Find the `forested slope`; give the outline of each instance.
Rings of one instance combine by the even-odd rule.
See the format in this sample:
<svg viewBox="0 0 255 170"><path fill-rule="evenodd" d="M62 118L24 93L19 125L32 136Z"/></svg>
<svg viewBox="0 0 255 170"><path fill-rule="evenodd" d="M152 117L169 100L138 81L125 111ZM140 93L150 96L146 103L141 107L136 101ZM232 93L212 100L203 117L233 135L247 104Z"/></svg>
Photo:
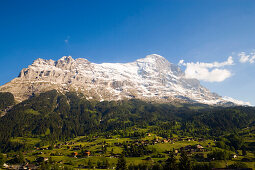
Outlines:
<svg viewBox="0 0 255 170"><path fill-rule="evenodd" d="M124 133L126 129L133 126L140 127L146 127L151 128L154 132L167 135L176 133L180 133L188 135L199 136L216 137L225 133L232 132L255 123L255 108L251 107L212 107L205 105L178 105L149 103L138 100L106 101L100 102L87 100L81 95L74 93L65 93L67 94L58 93L56 89L33 97L16 105L6 113L6 115L0 118L0 137L1 143L7 143L11 137L26 136L26 137L35 136L42 136L47 140L66 140L81 135L100 133L110 134L117 133ZM13 104L14 100L10 100L7 105ZM0 101L5 100L1 97Z"/></svg>

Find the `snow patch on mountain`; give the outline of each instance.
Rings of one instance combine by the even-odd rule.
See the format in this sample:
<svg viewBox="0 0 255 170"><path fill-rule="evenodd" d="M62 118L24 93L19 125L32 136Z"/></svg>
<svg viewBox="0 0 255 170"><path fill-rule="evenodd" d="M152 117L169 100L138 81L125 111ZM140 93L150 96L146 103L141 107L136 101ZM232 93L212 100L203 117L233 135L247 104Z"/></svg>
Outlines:
<svg viewBox="0 0 255 170"><path fill-rule="evenodd" d="M223 99L227 101L229 101L238 105L242 105L251 106L251 103L249 102L245 102L240 100L234 99L230 97L224 96Z"/></svg>

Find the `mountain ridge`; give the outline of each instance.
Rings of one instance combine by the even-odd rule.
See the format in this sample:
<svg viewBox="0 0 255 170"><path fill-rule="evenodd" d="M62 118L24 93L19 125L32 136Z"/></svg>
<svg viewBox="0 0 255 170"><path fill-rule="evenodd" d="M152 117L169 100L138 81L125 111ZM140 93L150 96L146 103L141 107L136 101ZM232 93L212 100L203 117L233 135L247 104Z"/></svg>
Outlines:
<svg viewBox="0 0 255 170"><path fill-rule="evenodd" d="M87 59L81 58L74 59L70 56L65 56L56 61L52 60L47 60L39 58L26 68L22 69L18 77L0 87L0 91L13 93L15 97L18 101L22 101L28 98L35 93L39 93L54 89L56 89L61 92L74 91L84 94L87 99L97 100L101 101L106 100L119 100L136 98L147 101L160 102L183 102L200 103L212 105L225 105L246 104L235 100L229 100L209 91L209 90L202 86L198 80L194 79L187 79L182 71L178 66L171 63L166 59L164 57L157 54L152 54L145 57L129 63L106 63L98 64L90 62Z"/></svg>

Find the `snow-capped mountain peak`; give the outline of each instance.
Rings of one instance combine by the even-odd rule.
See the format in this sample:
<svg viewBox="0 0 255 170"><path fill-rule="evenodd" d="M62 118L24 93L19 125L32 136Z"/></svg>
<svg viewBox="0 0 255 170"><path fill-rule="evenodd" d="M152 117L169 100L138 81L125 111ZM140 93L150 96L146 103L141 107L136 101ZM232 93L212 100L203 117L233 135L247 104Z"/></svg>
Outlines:
<svg viewBox="0 0 255 170"><path fill-rule="evenodd" d="M104 63L100 64L92 63L83 58L74 59L70 56L65 56L56 61L51 60L37 59L27 68L22 69L19 76L10 82L0 87L0 91L7 91L13 93L17 100L21 101L27 98L34 93L38 93L54 89L64 92L69 91L76 91L85 95L87 99L101 100L119 100L135 98L148 101L163 102L196 102L214 105L228 103L234 103L241 104L233 100L229 100L211 92L202 86L197 79L186 79L183 72L178 66L171 63L163 57L157 54L152 54L141 59L128 63Z"/></svg>

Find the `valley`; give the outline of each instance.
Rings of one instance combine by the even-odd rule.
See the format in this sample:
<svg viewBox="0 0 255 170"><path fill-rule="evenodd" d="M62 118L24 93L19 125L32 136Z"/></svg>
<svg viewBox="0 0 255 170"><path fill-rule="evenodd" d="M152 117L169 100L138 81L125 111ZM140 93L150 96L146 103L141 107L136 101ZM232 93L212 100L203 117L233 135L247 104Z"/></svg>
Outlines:
<svg viewBox="0 0 255 170"><path fill-rule="evenodd" d="M142 136L136 137L122 137L121 135L107 136L94 135L84 136L80 136L68 141L62 142L57 141L53 143L49 144L41 138L33 138L19 137L11 139L12 142L23 144L26 144L27 150L23 152L23 160L27 164L18 164L10 165L9 168L20 165L26 167L33 166L37 168L51 168L49 167L72 169L115 169L118 159L123 152L127 152L127 147L136 146L135 152L126 157L127 168L134 169L139 167L145 169L156 167L163 170L166 161L169 157L169 153L173 152L176 158L180 160L181 151L185 151L189 157L194 169L208 168L223 168L234 164L244 167L254 167L254 152L250 151L237 150L233 149L227 150L219 147L219 141L211 139L205 139L189 137L179 137L175 135L171 138L164 138L151 133L147 133L149 129L132 128L132 131L136 132ZM245 139L244 141L247 146L255 144L254 136L244 135ZM15 157L14 153L11 152L6 154L7 160L6 162L12 162ZM225 152L226 155L221 157L216 157L212 155L213 151L220 151ZM255 129L254 127L248 131L252 133ZM144 149L139 150L140 146Z"/></svg>
<svg viewBox="0 0 255 170"><path fill-rule="evenodd" d="M185 166L195 169L206 169L231 167L254 168L255 158L254 154L255 146L255 108L246 106L226 107L217 107L201 104L163 104L151 103L139 100L107 101L100 102L96 101L88 101L82 94L71 92L63 94L53 90L29 98L29 99L15 105L14 97L9 93L3 93L5 100L1 103L2 109L5 113L0 119L1 159L2 167L14 169L18 167L26 168L31 167L38 169L114 169L118 167L118 162L124 157L125 166L131 169L163 169L170 166L169 160L173 161L176 167L180 167L182 157L186 158Z"/></svg>

